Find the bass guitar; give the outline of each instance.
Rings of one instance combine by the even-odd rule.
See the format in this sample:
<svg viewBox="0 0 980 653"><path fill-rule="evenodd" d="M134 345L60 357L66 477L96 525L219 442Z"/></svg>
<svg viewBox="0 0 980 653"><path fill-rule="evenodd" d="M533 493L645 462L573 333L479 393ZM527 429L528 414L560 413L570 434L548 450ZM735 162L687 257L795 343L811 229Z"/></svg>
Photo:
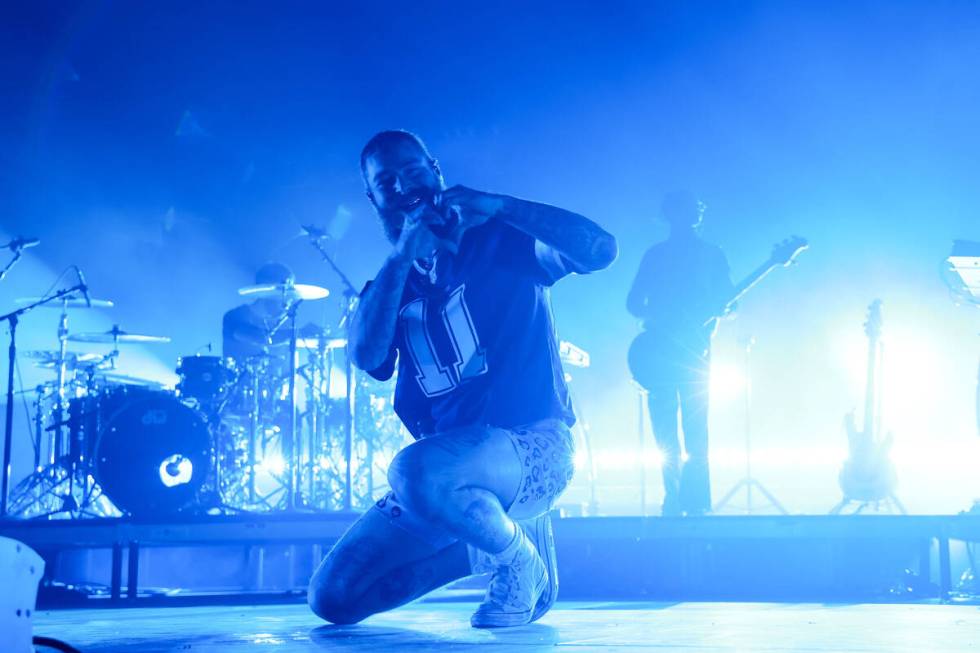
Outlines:
<svg viewBox="0 0 980 653"><path fill-rule="evenodd" d="M902 513L904 509L894 496L897 479L895 469L889 457L892 440L891 433L884 437L880 436L881 417L877 408L880 403L881 394L878 374L881 364L880 340L882 325L881 300L876 299L870 304L864 328L868 341L868 346L863 426L858 430L853 412L847 414L845 420L849 449L849 456L843 465L839 475L839 483L845 498L833 512L839 512L848 503L852 501L864 504L892 500Z"/></svg>

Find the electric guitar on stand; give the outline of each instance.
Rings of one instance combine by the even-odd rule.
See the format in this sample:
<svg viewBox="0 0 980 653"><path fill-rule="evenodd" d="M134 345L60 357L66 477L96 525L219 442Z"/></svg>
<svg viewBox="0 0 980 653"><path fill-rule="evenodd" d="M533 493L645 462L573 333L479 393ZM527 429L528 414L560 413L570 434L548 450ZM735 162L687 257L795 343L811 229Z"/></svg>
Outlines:
<svg viewBox="0 0 980 653"><path fill-rule="evenodd" d="M868 341L868 349L864 411L862 428L858 430L853 410L845 416L845 427L848 436L849 456L843 465L839 475L839 483L844 496L842 500L831 510L831 514L838 514L852 503L856 503L855 515L870 505L877 509L881 503L905 515L904 507L895 495L897 476L889 455L892 442L892 434L881 437L881 384L879 378L882 359L882 350L880 341L882 325L881 300L877 299L870 304L864 328Z"/></svg>

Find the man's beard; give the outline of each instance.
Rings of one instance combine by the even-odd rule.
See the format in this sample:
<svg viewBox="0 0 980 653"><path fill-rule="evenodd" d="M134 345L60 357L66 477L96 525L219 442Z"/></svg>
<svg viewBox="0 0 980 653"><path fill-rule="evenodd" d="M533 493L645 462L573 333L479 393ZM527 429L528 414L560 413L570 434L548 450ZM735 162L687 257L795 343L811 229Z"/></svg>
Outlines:
<svg viewBox="0 0 980 653"><path fill-rule="evenodd" d="M394 215L390 214L383 214L378 211L378 217L385 235L389 242L393 245L399 241L404 223L403 213L399 212Z"/></svg>

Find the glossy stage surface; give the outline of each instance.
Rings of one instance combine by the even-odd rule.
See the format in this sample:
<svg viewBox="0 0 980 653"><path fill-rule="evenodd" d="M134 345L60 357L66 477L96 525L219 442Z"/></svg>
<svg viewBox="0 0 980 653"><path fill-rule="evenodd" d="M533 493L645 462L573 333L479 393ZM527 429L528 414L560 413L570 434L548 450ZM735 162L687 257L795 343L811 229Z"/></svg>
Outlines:
<svg viewBox="0 0 980 653"><path fill-rule="evenodd" d="M652 650L660 653L708 651L813 652L955 652L980 650L980 608L975 606L924 604L678 603L560 602L541 622L523 627L491 631L474 630L467 622L475 602L420 602L371 618L359 625L338 627L323 624L302 605L67 610L37 613L34 634L58 637L86 652L127 651L151 652L176 651L238 652L261 651L446 651L479 650L491 652L566 651L572 653Z"/></svg>

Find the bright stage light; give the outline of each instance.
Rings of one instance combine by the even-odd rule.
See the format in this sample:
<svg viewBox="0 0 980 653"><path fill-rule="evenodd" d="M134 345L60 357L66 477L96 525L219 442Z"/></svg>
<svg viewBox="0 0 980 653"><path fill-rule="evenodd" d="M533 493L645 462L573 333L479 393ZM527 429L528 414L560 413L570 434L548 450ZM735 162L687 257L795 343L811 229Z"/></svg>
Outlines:
<svg viewBox="0 0 980 653"><path fill-rule="evenodd" d="M343 370L333 366L330 372L329 379L329 390L328 395L330 399L344 399L347 395L347 390L346 386L347 378Z"/></svg>
<svg viewBox="0 0 980 653"><path fill-rule="evenodd" d="M710 386L710 396L713 401L732 401L744 396L746 385L746 380L741 370L737 366L713 362L711 367Z"/></svg>
<svg viewBox="0 0 980 653"><path fill-rule="evenodd" d="M266 472L277 475L282 474L286 468L286 464L282 456L276 453L272 453L267 455L256 465L257 469Z"/></svg>

